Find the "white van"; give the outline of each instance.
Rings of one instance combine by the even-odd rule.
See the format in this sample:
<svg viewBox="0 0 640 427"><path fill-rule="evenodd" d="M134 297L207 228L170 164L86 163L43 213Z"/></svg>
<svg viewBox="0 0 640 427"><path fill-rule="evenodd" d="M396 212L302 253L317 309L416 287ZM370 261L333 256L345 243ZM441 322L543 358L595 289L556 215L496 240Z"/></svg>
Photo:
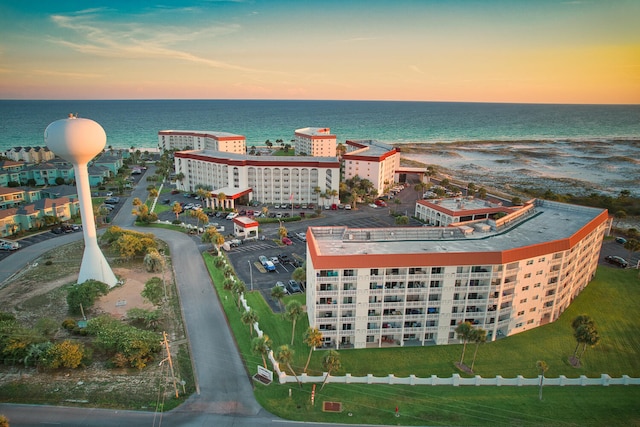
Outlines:
<svg viewBox="0 0 640 427"><path fill-rule="evenodd" d="M19 243L14 241L8 240L0 239L0 250L10 251L14 251L20 248L21 247Z"/></svg>

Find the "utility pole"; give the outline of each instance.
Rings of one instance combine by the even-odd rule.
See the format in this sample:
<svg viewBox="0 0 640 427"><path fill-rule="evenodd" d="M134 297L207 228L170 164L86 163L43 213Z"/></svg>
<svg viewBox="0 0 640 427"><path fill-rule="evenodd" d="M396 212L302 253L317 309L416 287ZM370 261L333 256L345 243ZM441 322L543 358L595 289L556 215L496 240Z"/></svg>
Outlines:
<svg viewBox="0 0 640 427"><path fill-rule="evenodd" d="M176 398L178 398L178 391L177 384L174 372L171 355L168 342L167 335L165 331L163 331L163 343L165 346L167 353L167 358L161 362L160 361L161 364L166 360L170 361L169 362L175 393Z"/></svg>
<svg viewBox="0 0 640 427"><path fill-rule="evenodd" d="M252 271L251 260L248 260L249 266L250 275L251 285L251 291L253 291L253 278Z"/></svg>

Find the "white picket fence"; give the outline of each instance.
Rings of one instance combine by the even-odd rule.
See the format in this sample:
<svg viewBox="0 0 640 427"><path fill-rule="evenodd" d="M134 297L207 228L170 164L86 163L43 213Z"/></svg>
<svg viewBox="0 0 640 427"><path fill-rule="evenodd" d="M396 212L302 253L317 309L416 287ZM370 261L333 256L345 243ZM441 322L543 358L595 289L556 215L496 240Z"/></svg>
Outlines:
<svg viewBox="0 0 640 427"><path fill-rule="evenodd" d="M281 384L299 382L304 383L323 383L326 378L326 383L345 384L371 384L433 386L539 386L540 377L528 378L519 375L515 378L504 378L498 375L494 378L483 378L478 375L472 378L465 378L455 373L449 378L441 378L435 375L427 378L423 378L412 375L405 377L397 377L392 374L382 377L377 377L370 374L365 376L355 377L348 373L343 376L327 376L326 372L319 376L310 376L305 373L296 376L290 375L280 369L279 363L275 359L271 349L268 357ZM577 378L568 378L562 374L556 378L549 378L545 377L543 382L544 386L599 386L622 385L640 385L640 378L634 378L624 375L619 378L613 378L606 374L602 374L597 378L590 378L583 375ZM252 326L260 338L263 332L256 321ZM242 294L240 299L245 311L251 310Z"/></svg>

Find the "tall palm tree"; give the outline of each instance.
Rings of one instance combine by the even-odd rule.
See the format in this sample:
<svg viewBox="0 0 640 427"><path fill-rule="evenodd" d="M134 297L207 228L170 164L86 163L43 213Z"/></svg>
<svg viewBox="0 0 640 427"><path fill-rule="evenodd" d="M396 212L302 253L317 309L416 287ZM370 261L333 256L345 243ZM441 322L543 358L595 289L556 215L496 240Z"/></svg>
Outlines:
<svg viewBox="0 0 640 427"><path fill-rule="evenodd" d="M279 286L275 286L271 289L270 294L270 296L278 301L279 306L281 311L282 309L282 300L286 294L283 288Z"/></svg>
<svg viewBox="0 0 640 427"><path fill-rule="evenodd" d="M479 346L482 343L486 342L487 338L487 331L481 328L473 328L470 335L470 341L475 342L476 346L474 352L471 368L471 371L473 371Z"/></svg>
<svg viewBox="0 0 640 427"><path fill-rule="evenodd" d="M542 360L538 360L536 363L536 369L540 372L539 393L539 399L541 402L542 398L542 393L544 377L545 372L547 371L549 367L548 366L546 362Z"/></svg>
<svg viewBox="0 0 640 427"><path fill-rule="evenodd" d="M276 351L275 355L275 359L277 360L279 364L285 364L289 369L292 373L296 379L301 389L302 385L295 371L291 366L291 362L293 358L294 353L295 352L286 345L281 345Z"/></svg>
<svg viewBox="0 0 640 427"><path fill-rule="evenodd" d="M254 354L259 354L262 358L264 368L267 369L266 356L270 349L271 341L267 335L265 333L260 337L256 337L252 339L251 344L251 349Z"/></svg>
<svg viewBox="0 0 640 427"><path fill-rule="evenodd" d="M313 350L318 347L322 346L323 340L323 336L321 332L317 328L309 327L305 333L304 341L310 348L309 354L303 372L306 372L310 361Z"/></svg>
<svg viewBox="0 0 640 427"><path fill-rule="evenodd" d="M458 338L463 340L463 349L460 364L464 364L464 357L467 343L470 338L472 331L473 327L470 322L460 322L456 328L455 333L457 334Z"/></svg>
<svg viewBox="0 0 640 427"><path fill-rule="evenodd" d="M172 211L176 216L176 220L179 220L179 216L183 211L182 207L179 202L175 202L172 207Z"/></svg>
<svg viewBox="0 0 640 427"><path fill-rule="evenodd" d="M291 345L295 344L294 343L295 333L295 328L298 318L302 316L304 312L302 306L299 302L294 300L290 302L286 305L286 309L285 316L288 320L292 321L292 332Z"/></svg>
<svg viewBox="0 0 640 427"><path fill-rule="evenodd" d="M258 322L259 318L258 314L252 309L251 309L244 311L241 316L241 320L243 324L249 326L251 337L253 334L253 327L254 323Z"/></svg>
<svg viewBox="0 0 640 427"><path fill-rule="evenodd" d="M336 371L340 369L341 367L340 354L335 350L329 350L325 355L323 359L323 367L327 373L323 382L320 390L323 389L331 373Z"/></svg>
<svg viewBox="0 0 640 427"><path fill-rule="evenodd" d="M240 306L240 296L245 293L246 293L247 288L245 283L239 280L237 280L236 282L235 280L233 287L233 291L237 298L237 304L239 308Z"/></svg>
<svg viewBox="0 0 640 427"><path fill-rule="evenodd" d="M226 199L227 198L225 193L221 192L217 194L217 198L219 205L219 206L222 210L224 206L224 202Z"/></svg>

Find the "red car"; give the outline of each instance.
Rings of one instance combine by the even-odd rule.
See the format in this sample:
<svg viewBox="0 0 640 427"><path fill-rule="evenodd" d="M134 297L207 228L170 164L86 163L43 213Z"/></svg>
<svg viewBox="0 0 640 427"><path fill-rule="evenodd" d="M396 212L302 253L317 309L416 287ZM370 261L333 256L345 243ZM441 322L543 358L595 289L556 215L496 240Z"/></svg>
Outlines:
<svg viewBox="0 0 640 427"><path fill-rule="evenodd" d="M288 245L292 245L293 244L292 240L287 237L283 237L282 239L282 243L288 246Z"/></svg>

